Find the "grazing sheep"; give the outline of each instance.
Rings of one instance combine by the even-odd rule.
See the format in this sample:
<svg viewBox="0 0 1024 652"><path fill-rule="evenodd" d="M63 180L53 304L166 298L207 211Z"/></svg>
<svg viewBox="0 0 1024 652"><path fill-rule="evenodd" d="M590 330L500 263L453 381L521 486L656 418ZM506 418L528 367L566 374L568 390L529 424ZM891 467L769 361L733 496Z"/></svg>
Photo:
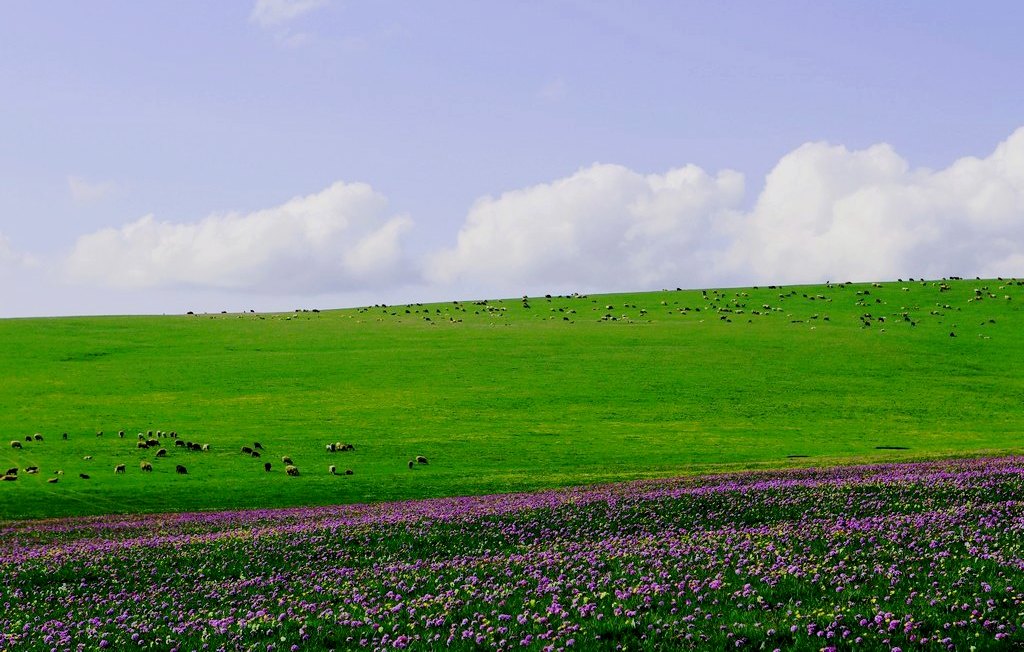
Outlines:
<svg viewBox="0 0 1024 652"><path fill-rule="evenodd" d="M68 434L69 433L66 432L62 433L62 438L63 440L67 440L68 438Z"/></svg>
<svg viewBox="0 0 1024 652"><path fill-rule="evenodd" d="M84 473L80 473L79 476L82 479L87 480L91 479L89 475Z"/></svg>
<svg viewBox="0 0 1024 652"><path fill-rule="evenodd" d="M336 466L332 465L330 465L328 471L330 475L336 475Z"/></svg>
<svg viewBox="0 0 1024 652"><path fill-rule="evenodd" d="M265 472L270 472L272 468L272 466L270 462L265 462L264 467Z"/></svg>
<svg viewBox="0 0 1024 652"><path fill-rule="evenodd" d="M186 447L190 450L197 451L201 451L202 447L199 443L187 442L186 443Z"/></svg>
<svg viewBox="0 0 1024 652"><path fill-rule="evenodd" d="M25 440L26 442L30 442L33 441L31 436L30 435L26 435Z"/></svg>
<svg viewBox="0 0 1024 652"><path fill-rule="evenodd" d="M103 431L97 431L96 436L98 437L102 437L103 435Z"/></svg>
<svg viewBox="0 0 1024 652"><path fill-rule="evenodd" d="M38 466L30 466L25 468L25 472L28 474L37 474L39 470Z"/></svg>
<svg viewBox="0 0 1024 652"><path fill-rule="evenodd" d="M116 465L114 470L115 474L121 474L125 473L126 469L126 468L125 464L119 464L117 465Z"/></svg>
<svg viewBox="0 0 1024 652"><path fill-rule="evenodd" d="M163 448L160 448L156 453L156 457L166 457L167 455L167 450Z"/></svg>
<svg viewBox="0 0 1024 652"><path fill-rule="evenodd" d="M147 449L148 445L143 441L138 441L136 445L138 449Z"/></svg>
<svg viewBox="0 0 1024 652"><path fill-rule="evenodd" d="M201 451L206 452L210 451L210 444L203 444L199 447Z"/></svg>
<svg viewBox="0 0 1024 652"><path fill-rule="evenodd" d="M185 466L178 464L180 465L176 465L176 473L179 474L183 474L181 475L187 474L187 470Z"/></svg>
<svg viewBox="0 0 1024 652"><path fill-rule="evenodd" d="M6 475L16 475L18 472L18 468L16 467L12 467L6 471Z"/></svg>
<svg viewBox="0 0 1024 652"><path fill-rule="evenodd" d="M153 467L151 463L147 461L141 461L140 464L140 470L144 472L153 472Z"/></svg>
<svg viewBox="0 0 1024 652"><path fill-rule="evenodd" d="M263 450L263 447L260 442L254 442L253 447L255 449Z"/></svg>
<svg viewBox="0 0 1024 652"><path fill-rule="evenodd" d="M415 465L414 461L413 460L409 460L408 463L408 467L409 469L413 469Z"/></svg>
<svg viewBox="0 0 1024 652"><path fill-rule="evenodd" d="M147 436L151 438L151 436L152 438L154 433L153 430L148 430L147 432Z"/></svg>
<svg viewBox="0 0 1024 652"><path fill-rule="evenodd" d="M415 461L419 464L424 465L428 464L428 461L426 457L422 456L417 456Z"/></svg>
<svg viewBox="0 0 1024 652"><path fill-rule="evenodd" d="M121 430L118 433L119 438L124 438L125 436L125 431Z"/></svg>
<svg viewBox="0 0 1024 652"><path fill-rule="evenodd" d="M54 474L60 476L60 475L64 475L64 471L62 470L58 470L54 471Z"/></svg>
<svg viewBox="0 0 1024 652"><path fill-rule="evenodd" d="M182 440L176 440L174 445L177 447L185 447L186 443Z"/></svg>
<svg viewBox="0 0 1024 652"><path fill-rule="evenodd" d="M353 470L349 469L346 469L344 473L346 475L352 475L354 474Z"/></svg>
<svg viewBox="0 0 1024 652"><path fill-rule="evenodd" d="M140 431L137 435L137 439L140 440L144 440L146 439L145 435L141 432Z"/></svg>
<svg viewBox="0 0 1024 652"><path fill-rule="evenodd" d="M293 465L289 464L286 467L286 474L290 476L298 476L299 472L298 468Z"/></svg>
<svg viewBox="0 0 1024 652"><path fill-rule="evenodd" d="M345 443L347 444L342 444L340 447L340 451L344 452L349 451L354 451L355 449L354 445L349 443Z"/></svg>
<svg viewBox="0 0 1024 652"><path fill-rule="evenodd" d="M4 475L2 478L3 481L15 481L19 478L15 475Z"/></svg>
<svg viewBox="0 0 1024 652"><path fill-rule="evenodd" d="M55 484L56 483L59 481L59 478L55 477L47 480L47 483Z"/></svg>
<svg viewBox="0 0 1024 652"><path fill-rule="evenodd" d="M247 446L243 446L241 449L241 453L246 454L250 454L250 456L253 452L253 449Z"/></svg>
<svg viewBox="0 0 1024 652"><path fill-rule="evenodd" d="M35 433L32 438L36 441L42 441L44 440L43 436L39 433Z"/></svg>
<svg viewBox="0 0 1024 652"><path fill-rule="evenodd" d="M251 457L255 458L259 458L261 457L261 453L258 451L252 451L251 456Z"/></svg>
<svg viewBox="0 0 1024 652"><path fill-rule="evenodd" d="M158 439L152 438L146 441L147 445L150 447L159 447L160 445Z"/></svg>
<svg viewBox="0 0 1024 652"><path fill-rule="evenodd" d="M93 458L93 456L91 455L87 455L83 457L83 460L88 461L92 460Z"/></svg>
<svg viewBox="0 0 1024 652"><path fill-rule="evenodd" d="M178 437L178 433L176 431L172 431L170 434L170 437L175 439Z"/></svg>
<svg viewBox="0 0 1024 652"><path fill-rule="evenodd" d="M325 447L326 452L331 453L331 452L335 452L335 448L334 444L327 444Z"/></svg>
<svg viewBox="0 0 1024 652"><path fill-rule="evenodd" d="M292 459L288 456L283 456L282 459L282 463L286 464L287 465L292 465L293 463Z"/></svg>
<svg viewBox="0 0 1024 652"><path fill-rule="evenodd" d="M10 444L12 448L17 449L22 449L23 447L20 441L11 441Z"/></svg>

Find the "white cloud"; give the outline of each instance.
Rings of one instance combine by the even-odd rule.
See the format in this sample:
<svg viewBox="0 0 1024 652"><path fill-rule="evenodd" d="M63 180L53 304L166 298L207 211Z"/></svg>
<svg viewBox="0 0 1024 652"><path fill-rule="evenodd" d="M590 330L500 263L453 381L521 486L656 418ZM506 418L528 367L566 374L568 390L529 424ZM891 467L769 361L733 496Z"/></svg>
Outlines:
<svg viewBox="0 0 1024 652"><path fill-rule="evenodd" d="M328 0L256 0L250 15L250 20L264 27L271 27L281 25L297 18L302 15L323 7L328 4Z"/></svg>
<svg viewBox="0 0 1024 652"><path fill-rule="evenodd" d="M694 165L646 176L617 165L595 165L560 180L480 199L470 210L453 247L430 256L425 274L434 283L512 293L522 290L579 288L591 291L736 284L891 279L900 277L983 276L1024 276L1024 131L1021 127L986 158L964 158L941 170L914 169L886 143L855 151L823 143L807 143L783 157L768 176L753 208L742 212L743 178L728 170L713 176Z"/></svg>
<svg viewBox="0 0 1024 652"><path fill-rule="evenodd" d="M107 198L116 192L117 188L115 183L107 181L93 182L74 175L67 177L68 188L73 200L77 203L87 203L99 201Z"/></svg>
<svg viewBox="0 0 1024 652"><path fill-rule="evenodd" d="M152 214L118 228L108 228L79 238L67 261L67 270L72 280L124 288L188 287L296 294L382 287L408 277L407 261L402 250L401 236L412 226L407 216L386 216L387 200L366 184L338 182L318 193L293 199L280 206L250 213L213 214L193 223L159 222Z"/></svg>
<svg viewBox="0 0 1024 652"><path fill-rule="evenodd" d="M673 284L678 279L703 278L714 262L710 255L721 247L719 241L743 195L743 175L727 170L713 177L694 165L671 170L661 175L642 175L621 166L596 164L557 181L478 200L469 213L454 248L434 255L427 266L427 275L436 282L456 283L462 280L483 281L506 290L529 287L627 289Z"/></svg>
<svg viewBox="0 0 1024 652"><path fill-rule="evenodd" d="M63 267L74 279L99 288L117 287L150 298L175 290L187 298L194 288L210 290L209 296L336 297L388 293L393 297L415 285L436 297L511 296L524 292L605 291L754 284L956 276L1024 276L1024 127L983 158L964 158L938 170L914 168L887 144L856 150L824 143L806 143L780 159L749 208L745 208L743 175L728 170L712 174L692 165L647 175L617 165L595 164L564 178L476 200L450 247L427 253L417 268L405 253L405 236L412 224L408 217L388 213L386 199L364 183L337 183L320 192L253 213L214 214L193 222L165 222L152 216L80 237ZM33 262L0 235L0 276L22 273Z"/></svg>
<svg viewBox="0 0 1024 652"><path fill-rule="evenodd" d="M857 152L821 143L806 144L785 156L768 176L763 191L726 256L727 266L758 282L793 282L813 280L884 279L913 276L978 275L1022 275L1021 259L1024 255L1024 127L1016 131L987 158L964 158L941 170L913 169L889 145L877 145Z"/></svg>

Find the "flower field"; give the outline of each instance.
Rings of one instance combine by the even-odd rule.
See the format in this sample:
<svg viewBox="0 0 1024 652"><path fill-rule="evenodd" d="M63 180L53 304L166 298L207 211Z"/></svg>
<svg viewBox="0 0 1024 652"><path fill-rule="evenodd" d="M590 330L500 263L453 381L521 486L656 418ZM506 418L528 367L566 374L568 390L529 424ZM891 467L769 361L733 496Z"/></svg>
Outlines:
<svg viewBox="0 0 1024 652"><path fill-rule="evenodd" d="M285 510L104 517L0 523L0 649L169 649L184 650L443 649L882 649L987 650L1024 645L1024 458L984 459L737 474L608 485L546 492Z"/></svg>

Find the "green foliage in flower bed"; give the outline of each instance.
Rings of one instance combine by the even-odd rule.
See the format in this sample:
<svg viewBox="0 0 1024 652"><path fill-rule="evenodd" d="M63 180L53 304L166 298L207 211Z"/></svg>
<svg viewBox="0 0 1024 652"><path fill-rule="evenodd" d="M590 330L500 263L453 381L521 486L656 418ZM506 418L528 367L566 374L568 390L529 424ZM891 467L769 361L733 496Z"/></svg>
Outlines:
<svg viewBox="0 0 1024 652"><path fill-rule="evenodd" d="M77 648L201 650L444 649L642 649L931 650L1010 649L1024 644L1024 457L733 474L702 478L647 481L554 491L303 509L42 520L8 523L0 532L0 649L60 650Z"/></svg>
<svg viewBox="0 0 1024 652"><path fill-rule="evenodd" d="M20 468L17 480L0 482L0 518L312 505L513 491L718 470L894 460L1024 450L1024 311L1024 288L1019 282L994 279L784 287L471 301L316 312L0 320L0 470ZM156 448L137 449L136 434L172 430L188 441L210 444L210 452L187 451L165 438L166 458L155 457ZM353 443L355 451L329 454L323 446L332 442ZM265 447L259 460L239 451L257 440ZM285 475L283 457L292 458L301 475ZM154 464L152 474L139 470L143 460ZM419 454L430 463L408 465ZM25 442L36 432L45 440Z"/></svg>

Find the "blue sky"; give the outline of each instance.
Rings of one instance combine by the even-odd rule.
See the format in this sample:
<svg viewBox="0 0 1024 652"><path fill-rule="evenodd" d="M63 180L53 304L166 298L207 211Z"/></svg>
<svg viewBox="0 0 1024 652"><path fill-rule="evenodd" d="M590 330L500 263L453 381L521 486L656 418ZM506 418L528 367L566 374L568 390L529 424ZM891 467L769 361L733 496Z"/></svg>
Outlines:
<svg viewBox="0 0 1024 652"><path fill-rule="evenodd" d="M388 2L266 0L239 2L14 2L4 3L0 32L0 316L270 309L544 293L942 275L1024 275L1024 131L1024 41L1018 37L1024 9L1019 3L970 3Z"/></svg>

